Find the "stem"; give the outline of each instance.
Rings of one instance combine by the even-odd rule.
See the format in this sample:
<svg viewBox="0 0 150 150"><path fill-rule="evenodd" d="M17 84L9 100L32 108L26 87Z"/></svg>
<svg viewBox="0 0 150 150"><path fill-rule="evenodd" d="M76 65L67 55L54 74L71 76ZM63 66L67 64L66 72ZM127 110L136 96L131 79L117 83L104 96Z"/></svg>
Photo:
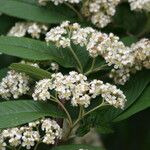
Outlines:
<svg viewBox="0 0 150 150"><path fill-rule="evenodd" d="M83 117L84 117L96 110L103 106L106 106L107 104L103 102L101 104L94 108L84 114L83 114L82 118L80 118L79 117L73 125L73 128L81 121Z"/></svg>
<svg viewBox="0 0 150 150"><path fill-rule="evenodd" d="M67 141L71 133L75 126L72 124L72 125L69 129L69 130L64 139L64 141ZM83 107L81 105L80 108L78 117L77 121L78 120L82 118L83 111Z"/></svg>
<svg viewBox="0 0 150 150"><path fill-rule="evenodd" d="M103 106L109 105L105 103L103 101L101 104L87 112L82 116L84 117L96 110Z"/></svg>
<svg viewBox="0 0 150 150"><path fill-rule="evenodd" d="M71 46L69 48L74 57L78 64L79 68L79 72L83 73L83 68L81 63L74 51Z"/></svg>
<svg viewBox="0 0 150 150"><path fill-rule="evenodd" d="M92 73L95 73L101 70L104 70L105 67L109 65L105 64L106 65L103 65L92 70L91 69L84 74L87 76Z"/></svg>
<svg viewBox="0 0 150 150"><path fill-rule="evenodd" d="M103 102L101 104L87 112L83 114L80 112L83 112L83 107L80 107L79 116L78 118L70 128L64 139L64 141L67 141L72 131L76 126L83 118L84 117L96 110L103 106L109 105ZM82 114L82 115L81 116L81 114Z"/></svg>
<svg viewBox="0 0 150 150"><path fill-rule="evenodd" d="M95 59L96 61L95 57L92 62L91 68L84 74L86 75L90 74L93 70L95 63Z"/></svg>
<svg viewBox="0 0 150 150"><path fill-rule="evenodd" d="M79 114L78 118L81 118L83 113L83 108L84 107L80 106Z"/></svg>
<svg viewBox="0 0 150 150"><path fill-rule="evenodd" d="M56 98L54 96L50 96L55 100L51 100L57 102L60 106L65 112L67 116L69 125L72 126L73 122L72 124L72 120L71 117L69 113L62 103Z"/></svg>
<svg viewBox="0 0 150 150"><path fill-rule="evenodd" d="M38 147L41 142L40 140L38 143L37 141L36 147L35 145L34 150L37 150Z"/></svg>
<svg viewBox="0 0 150 150"><path fill-rule="evenodd" d="M65 2L64 4L74 11L76 13L80 20L83 20L83 18L81 14L80 15L79 11L76 10L73 6L68 3Z"/></svg>

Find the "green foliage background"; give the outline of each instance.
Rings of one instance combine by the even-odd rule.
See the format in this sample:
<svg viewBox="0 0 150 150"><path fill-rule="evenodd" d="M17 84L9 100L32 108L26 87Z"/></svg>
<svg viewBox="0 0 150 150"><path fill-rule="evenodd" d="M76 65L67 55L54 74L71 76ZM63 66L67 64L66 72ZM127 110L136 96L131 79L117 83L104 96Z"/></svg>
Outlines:
<svg viewBox="0 0 150 150"><path fill-rule="evenodd" d="M42 69L36 69L26 65L17 64L21 58L40 61L53 60L59 63L63 68L78 68L79 66L71 56L71 53L66 48L65 53L52 46L48 46L43 42L27 38L23 38L7 37L5 36L9 30L16 22L21 21L28 20L46 23L51 27L55 26L65 20L69 20L73 22L79 22L84 26L91 26L91 23L87 21L80 21L74 13L63 5L57 7L53 5L46 8L41 7L38 5L36 0L0 0L0 10L3 14L0 18L0 52L4 53L0 57L0 78L4 77L8 66L11 68L21 72L25 72L34 79L42 79L45 77L50 77L50 73ZM114 108L110 108L102 110L101 109L94 112L85 118L85 120L81 122L80 130L77 131L77 135L81 136L88 132L91 127L95 127L102 137L106 149L110 150L114 150L118 149L123 150L146 150L150 149L150 129L149 131L150 122L149 118L150 112L150 88L149 84L150 80L150 71L146 70L142 70L134 75L132 77L126 85L120 88L125 92L128 100L125 110L118 110ZM129 6L126 2L119 5L117 9L117 12L113 19L113 22L102 30L102 31L107 33L112 32L120 37L123 42L128 46L140 39L140 38L145 37L150 38L150 14L143 12L135 12L131 11ZM31 109L32 114L20 114L17 118L22 115L24 116L24 120L17 121L10 119L15 116L14 111L7 108L7 107L11 107L15 109L14 106L19 107L19 105L26 104L32 106L32 101L28 102L20 100L12 103L14 104L9 106L7 105L5 109L1 109L1 107L5 108L5 102L0 106L0 128L10 127L31 121L49 114L52 116L64 117L61 113L55 114L55 104L53 104L53 111L45 110L46 106L42 106L37 103L38 106L32 112L33 106ZM78 47L75 52L82 62L84 72L87 68L86 64L91 60L83 49L83 54ZM10 112L7 117L3 118L4 114ZM53 150L67 149L67 147L62 148L57 148ZM26 107L23 112L26 113ZM27 7L29 11L25 11ZM34 114L35 111L39 113Z"/></svg>

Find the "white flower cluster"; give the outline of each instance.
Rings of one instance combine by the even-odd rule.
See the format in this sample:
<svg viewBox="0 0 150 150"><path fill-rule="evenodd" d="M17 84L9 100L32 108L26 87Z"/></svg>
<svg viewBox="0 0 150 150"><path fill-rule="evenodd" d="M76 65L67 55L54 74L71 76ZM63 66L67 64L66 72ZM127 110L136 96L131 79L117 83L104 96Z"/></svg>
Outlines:
<svg viewBox="0 0 150 150"><path fill-rule="evenodd" d="M6 150L7 145L8 146L14 148L25 147L26 149L30 149L36 145L36 143L41 142L47 144L54 144L56 139L61 139L62 135L62 130L56 121L52 120L49 118L45 119L41 119L41 120L30 123L28 125L20 127L16 128L18 127L3 130L0 134L0 150ZM41 136L39 130L42 130L43 132Z"/></svg>
<svg viewBox="0 0 150 150"><path fill-rule="evenodd" d="M45 134L43 137L43 141L41 142L48 144L54 144L56 139L61 139L62 137L62 130L59 125L58 125L56 121L49 119L45 119L41 121L43 122L42 123L41 128L43 132L44 130Z"/></svg>
<svg viewBox="0 0 150 150"><path fill-rule="evenodd" d="M87 0L83 3L83 7L82 9L83 15L89 18L93 24L94 24L98 27L102 28L106 26L107 24L111 22L111 19L113 15L114 17L116 10L116 6L119 4L120 0L89 0L91 1Z"/></svg>
<svg viewBox="0 0 150 150"><path fill-rule="evenodd" d="M77 74L79 73L73 71L69 72L69 75L64 75L61 73L52 74L52 78L50 79L44 79L36 83L35 90L32 96L34 100L43 100L43 101L47 100L51 98L51 96L50 92L53 90L57 93L60 100L62 99L69 100L70 100L72 105L74 106L83 105L84 107L88 107L90 105L90 101L96 97L101 95L105 102L117 108L123 108L126 101L126 98L122 91L116 88L117 87L108 83L104 84L102 81L98 80L94 80L90 82L87 81L87 77L81 74Z"/></svg>
<svg viewBox="0 0 150 150"><path fill-rule="evenodd" d="M116 83L123 84L129 79L131 73L135 73L137 71L142 69L143 67L147 69L150 69L150 40L145 38L143 39L142 39L136 43L131 45L131 50L130 57L132 57L132 62L131 64L133 65L125 65L121 68L117 69L112 69L110 76L112 78L113 78Z"/></svg>
<svg viewBox="0 0 150 150"><path fill-rule="evenodd" d="M130 4L131 8L131 10L135 10L140 11L141 10L145 10L149 12L150 12L150 0L128 0Z"/></svg>
<svg viewBox="0 0 150 150"><path fill-rule="evenodd" d="M29 86L29 76L28 76L24 73L20 73L13 70L9 70L11 71L8 71L7 76L3 78L1 82L0 83L0 96L5 99L8 99L12 97L15 99L17 99L24 94L26 94L29 90L30 89ZM22 61L19 63L26 64L36 67L39 67L38 64L29 62Z"/></svg>
<svg viewBox="0 0 150 150"><path fill-rule="evenodd" d="M16 99L20 97L21 95L26 94L29 89L29 77L23 73L19 73L13 70L12 70L8 72L6 77L2 79L2 81L0 83L0 96L5 99L8 99L13 96L14 99Z"/></svg>
<svg viewBox="0 0 150 150"><path fill-rule="evenodd" d="M81 28L79 24L75 23L71 25L67 20L66 22L64 22L59 26L52 29L46 34L46 36L45 40L48 42L54 42L58 47L62 46L63 47L67 47L71 46L71 41L73 44L77 44L81 46L85 46L87 50L92 57L97 57L95 56L101 55L105 59L109 66L114 65L114 68L122 68L122 66L127 65L131 65L133 60L132 61L132 57L130 57L131 50L122 43L124 42L119 41L119 37L116 36L111 33L109 35L104 33L99 32L90 27L82 28Z"/></svg>
<svg viewBox="0 0 150 150"><path fill-rule="evenodd" d="M16 23L14 27L12 27L8 33L8 36L12 36L21 37L25 36L27 34L31 35L32 39L33 38L39 39L40 38L40 34L43 33L45 33L48 29L49 28L45 25L34 23L30 22L32 23L21 22L17 22L19 23Z"/></svg>
<svg viewBox="0 0 150 150"><path fill-rule="evenodd" d="M147 68L145 69L150 69L150 40L145 38L142 39L136 43L134 44L132 44L131 49L133 50L134 56L134 63L135 61L134 65L137 71L138 70L139 70L143 67Z"/></svg>
<svg viewBox="0 0 150 150"><path fill-rule="evenodd" d="M110 73L110 77L113 78L116 83L123 84L129 79L131 71L132 73L134 67L134 70L140 70L137 68L141 68L141 66L143 66L149 69L149 41L148 39L144 39L137 43L132 45L131 47L127 47L122 43L124 42L119 41L119 37L118 37L111 33L110 34L106 34L93 29L92 27L81 28L79 24L78 23L70 24L69 21L65 21L67 22L64 22L59 26L52 29L46 34L46 38L45 38L48 43L51 42L55 43L57 47L70 47L71 43L82 46L85 46L91 57L95 58L99 55L103 57L108 65L108 66L112 66L114 67ZM143 58L138 58L141 57Z"/></svg>
<svg viewBox="0 0 150 150"><path fill-rule="evenodd" d="M74 4L75 3L76 4L80 2L82 0L38 0L39 4L43 6L44 6L48 3L46 2L52 2L56 5L58 5L66 2L69 3Z"/></svg>
<svg viewBox="0 0 150 150"><path fill-rule="evenodd" d="M65 37L67 34L67 30L64 28L69 26L66 26L70 23L69 22L65 22L60 25L60 26L52 28L49 32L46 33L46 39L45 37L46 42L52 42L57 43L55 44L59 47L62 46L64 48L70 46L70 41L69 37Z"/></svg>

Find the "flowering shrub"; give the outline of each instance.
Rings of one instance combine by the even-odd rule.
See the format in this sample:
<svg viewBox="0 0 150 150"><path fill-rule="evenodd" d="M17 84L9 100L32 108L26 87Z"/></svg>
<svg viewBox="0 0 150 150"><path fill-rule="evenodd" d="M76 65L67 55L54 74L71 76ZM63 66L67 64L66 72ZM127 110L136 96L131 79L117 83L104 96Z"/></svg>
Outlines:
<svg viewBox="0 0 150 150"><path fill-rule="evenodd" d="M150 64L150 41L149 37L150 27L150 0L130 0L126 1L120 0L33 0L0 0L0 10L1 14L0 19L0 58L5 59L4 64L1 59L0 80L0 150L5 150L9 149L16 150L32 149L37 150L45 150L49 149L56 150L105 150L104 146L101 143L96 129L102 129L102 132L112 132L112 127L115 123L128 118L134 114L150 106L149 100ZM78 138L82 135L83 139Z"/></svg>

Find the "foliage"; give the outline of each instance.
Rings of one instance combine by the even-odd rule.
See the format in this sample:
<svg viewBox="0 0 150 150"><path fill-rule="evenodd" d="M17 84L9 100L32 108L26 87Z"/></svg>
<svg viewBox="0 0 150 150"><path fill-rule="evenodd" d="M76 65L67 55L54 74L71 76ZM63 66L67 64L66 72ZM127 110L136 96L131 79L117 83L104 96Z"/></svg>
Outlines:
<svg viewBox="0 0 150 150"><path fill-rule="evenodd" d="M74 137L82 137L87 134L93 127L97 133L106 134L115 132L114 128L122 121L125 121L135 116L135 114L150 107L150 77L149 65L150 53L150 34L150 11L144 9L140 11L132 11L127 1L122 1L116 6L116 11L115 15L111 17L110 23L102 28L96 24L90 22L92 19L84 15L83 4L88 1L83 1L78 4L67 1L61 4L56 5L50 0L41 6L38 0L0 0L0 31L0 56L1 62L0 67L0 96L1 100L0 105L0 128L3 132L4 129L25 126L34 121L44 118L54 119L63 130L64 134L61 140L55 138L55 145L51 144L43 144L42 140L34 143L35 145L34 150L38 149L67 150L103 150L105 146L100 146L96 147L88 144L74 144ZM122 46L116 48L114 44L110 49L116 50L121 49L125 50L132 49L131 54L136 55L133 58L135 64L125 66L125 70L129 68L129 78L125 76L127 81L124 85L120 85L108 76L113 69L122 69L124 66L119 66L116 62L109 62L109 57L107 52L107 46L112 43L104 45L104 53L98 52L98 55L95 59L91 54L87 46L93 32L96 34L102 32L107 33L108 39L111 32L121 38L113 41L116 37L113 35L111 42L118 43L123 42ZM86 87L87 84L90 89L93 79L103 81L100 93L90 94L90 90L86 90L81 86L77 92L82 94L73 101L74 94L71 90L84 83ZM27 35L19 36L9 36L10 30L19 22L29 22L29 27L34 31L30 34L29 28L24 31ZM85 36L78 33L77 41L83 36L87 41L83 44L74 42L73 35L76 31L73 22L77 22L82 26L78 28L84 31L85 27L92 27L93 30ZM62 22L68 20L72 23L63 27L67 32L58 35L58 40L53 39L45 41L46 33L50 30L51 34L56 31L51 32L51 30L60 27L58 33L62 28ZM142 52L141 48L134 50L134 44L138 44L144 37L148 42L143 46L147 52ZM121 99L125 94L124 102L112 103L108 99ZM83 103L80 99L84 94L90 96L90 100ZM97 42L90 45L95 50L98 46L103 50L102 44ZM75 71L77 81L73 81L72 76L67 74L72 71ZM21 150L21 147L16 147L11 145L5 149ZM63 42L67 39L71 40L68 46L58 43ZM5 150L1 142L1 138L2 134L0 132L0 149ZM102 92L105 87L110 88L109 93ZM15 74L25 77L29 81L24 81ZM64 86L69 87L64 93L62 91ZM71 89L70 87L71 81L76 86ZM42 33L43 23L47 29ZM66 96L69 88L72 95ZM37 131L43 134L44 130L39 130L40 124ZM38 33L33 29L39 26ZM92 38L97 41L102 39L96 37ZM20 28L13 32L19 32L23 29ZM57 77L57 72L61 72L62 74ZM139 54L134 54L141 49ZM141 54L139 60L137 57ZM102 35L101 38L107 37ZM120 91L124 92L119 95ZM14 70L14 74L10 71ZM60 90L58 87L60 83ZM68 79L67 83L64 82ZM83 88L85 91L82 93ZM97 94L95 97L92 95ZM116 93L112 90L116 90ZM104 94L110 94L109 96ZM34 36L38 34L39 36Z"/></svg>

